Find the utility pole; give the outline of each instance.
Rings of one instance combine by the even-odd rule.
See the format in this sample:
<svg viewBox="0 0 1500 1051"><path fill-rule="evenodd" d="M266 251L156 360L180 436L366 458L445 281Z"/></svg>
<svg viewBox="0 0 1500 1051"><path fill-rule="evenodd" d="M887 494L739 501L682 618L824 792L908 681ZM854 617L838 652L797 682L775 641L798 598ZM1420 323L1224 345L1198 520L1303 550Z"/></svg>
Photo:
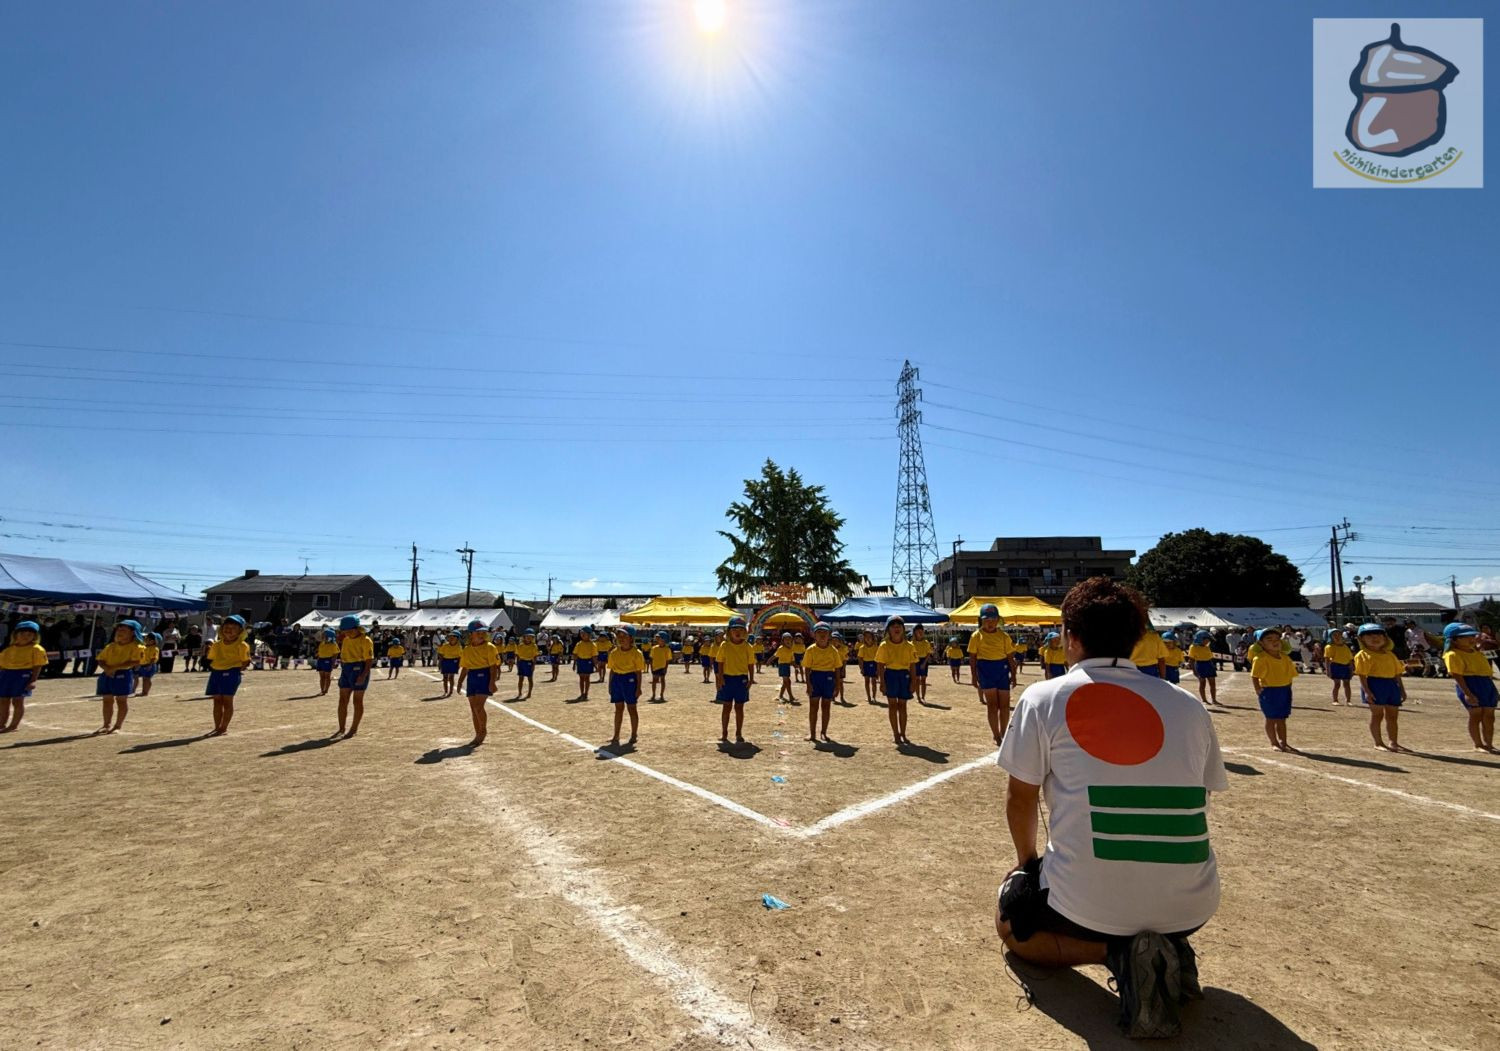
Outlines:
<svg viewBox="0 0 1500 1051"><path fill-rule="evenodd" d="M1350 531L1350 524L1346 516L1341 523L1333 526L1330 543L1330 578L1331 594L1334 605L1335 619L1347 616L1347 601L1342 572L1342 549L1350 540L1357 539L1357 535Z"/></svg>
<svg viewBox="0 0 1500 1051"><path fill-rule="evenodd" d="M958 565L956 556L960 549L963 542L961 537L957 537L952 543L952 555L950 567L950 607L957 607L958 575Z"/></svg>
<svg viewBox="0 0 1500 1051"><path fill-rule="evenodd" d="M473 558L476 551L465 542L465 547L456 550L461 557L461 561L465 564L467 572L466 577L466 587L465 608L469 607L471 600Z"/></svg>
<svg viewBox="0 0 1500 1051"><path fill-rule="evenodd" d="M550 608L552 600L552 589L555 578L550 575L547 579L548 588L547 589L547 603Z"/></svg>
<svg viewBox="0 0 1500 1051"><path fill-rule="evenodd" d="M411 561L412 566L411 575L409 604L411 608L420 608L420 597L418 583L418 568L417 545L413 541Z"/></svg>
<svg viewBox="0 0 1500 1051"><path fill-rule="evenodd" d="M1460 600L1460 596L1456 587L1456 575L1450 575L1450 584L1454 607L1455 619L1459 614L1461 605Z"/></svg>

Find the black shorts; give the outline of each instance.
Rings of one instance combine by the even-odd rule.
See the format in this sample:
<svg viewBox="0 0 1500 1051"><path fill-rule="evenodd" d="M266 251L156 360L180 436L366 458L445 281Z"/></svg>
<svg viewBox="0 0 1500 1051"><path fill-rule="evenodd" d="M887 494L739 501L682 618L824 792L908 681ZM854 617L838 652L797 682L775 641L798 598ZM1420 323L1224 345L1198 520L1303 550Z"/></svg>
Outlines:
<svg viewBox="0 0 1500 1051"><path fill-rule="evenodd" d="M1002 886L999 900L1000 918L1008 923L1017 942L1025 942L1038 932L1060 934L1087 941L1106 943L1121 936L1107 934L1083 926L1065 917L1049 905L1050 890L1040 888L1041 859L1036 858L1029 861L1020 874L1024 879L1008 880ZM1199 930L1201 926L1178 932L1164 932L1169 937L1186 937Z"/></svg>

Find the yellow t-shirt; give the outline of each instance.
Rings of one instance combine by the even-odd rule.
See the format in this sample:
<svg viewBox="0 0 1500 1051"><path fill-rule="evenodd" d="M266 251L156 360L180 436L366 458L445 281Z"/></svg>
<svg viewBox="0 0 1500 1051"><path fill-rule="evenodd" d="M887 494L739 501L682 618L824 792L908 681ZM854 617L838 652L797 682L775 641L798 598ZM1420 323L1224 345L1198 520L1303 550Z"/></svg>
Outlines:
<svg viewBox="0 0 1500 1051"><path fill-rule="evenodd" d="M716 662L718 658L718 652L723 643L710 642L700 649L700 655L704 655L708 656L711 662Z"/></svg>
<svg viewBox="0 0 1500 1051"><path fill-rule="evenodd" d="M602 635L595 644L599 653L607 655L614 647L614 641L607 635Z"/></svg>
<svg viewBox="0 0 1500 1051"><path fill-rule="evenodd" d="M499 663L500 655L499 648L492 643L487 641L479 645L466 645L461 647L460 662L461 668L467 670L481 669L495 666Z"/></svg>
<svg viewBox="0 0 1500 1051"><path fill-rule="evenodd" d="M1252 642L1247 649L1247 656L1251 661L1260 656L1265 652L1258 642Z"/></svg>
<svg viewBox="0 0 1500 1051"><path fill-rule="evenodd" d="M549 645L549 655L554 656L561 656L564 652L564 647L561 641L553 640Z"/></svg>
<svg viewBox="0 0 1500 1051"><path fill-rule="evenodd" d="M340 646L336 641L324 641L319 643L316 654L318 659L325 659L337 656L340 652Z"/></svg>
<svg viewBox="0 0 1500 1051"><path fill-rule="evenodd" d="M912 639L911 642L918 660L926 659L930 657L933 651L932 643L928 640L924 639L920 640Z"/></svg>
<svg viewBox="0 0 1500 1051"><path fill-rule="evenodd" d="M805 653L807 647L805 640L798 638L794 638L790 644L795 655Z"/></svg>
<svg viewBox="0 0 1500 1051"><path fill-rule="evenodd" d="M209 643L208 654L211 670L220 671L241 668L252 660L249 644L242 638L232 643L219 640Z"/></svg>
<svg viewBox="0 0 1500 1051"><path fill-rule="evenodd" d="M612 650L607 659L609 670L613 673L620 674L639 673L646 670L646 662L642 653L638 648L632 647L628 649L620 648Z"/></svg>
<svg viewBox="0 0 1500 1051"><path fill-rule="evenodd" d="M857 647L858 659L862 662L874 662L879 649L879 643L874 643L860 642Z"/></svg>
<svg viewBox="0 0 1500 1051"><path fill-rule="evenodd" d="M374 660L374 647L373 642L368 635L361 633L342 640L340 653L342 662L346 664L368 662Z"/></svg>
<svg viewBox="0 0 1500 1051"><path fill-rule="evenodd" d="M515 654L518 660L529 662L535 662L540 653L538 648L534 642L528 641L524 641L515 647Z"/></svg>
<svg viewBox="0 0 1500 1051"><path fill-rule="evenodd" d="M806 670L819 672L834 671L841 667L843 663L843 658L832 644L825 647L814 644L808 648L804 656L804 666Z"/></svg>
<svg viewBox="0 0 1500 1051"><path fill-rule="evenodd" d="M1348 645L1340 643L1328 643L1324 649L1324 657L1326 662L1330 664L1348 665L1354 661L1353 651Z"/></svg>
<svg viewBox="0 0 1500 1051"><path fill-rule="evenodd" d="M1493 669L1486 657L1479 651L1468 651L1450 650L1443 654L1444 665L1451 676L1462 676L1493 677Z"/></svg>
<svg viewBox="0 0 1500 1051"><path fill-rule="evenodd" d="M1400 678L1404 673L1404 665L1391 651L1377 652L1362 649L1354 658L1355 675L1377 678Z"/></svg>
<svg viewBox="0 0 1500 1051"><path fill-rule="evenodd" d="M779 664L793 664L794 650L790 645L784 643L775 650L775 661Z"/></svg>
<svg viewBox="0 0 1500 1051"><path fill-rule="evenodd" d="M573 656L577 659L582 660L593 660L599 653L598 647L590 640L580 638L575 644L572 651Z"/></svg>
<svg viewBox="0 0 1500 1051"><path fill-rule="evenodd" d="M1138 641L1133 649L1130 660L1139 667L1155 666L1159 660L1164 660L1166 656L1166 646L1160 635L1148 630Z"/></svg>
<svg viewBox="0 0 1500 1051"><path fill-rule="evenodd" d="M650 650L650 662L653 671L664 670L671 662L673 653L669 645L662 643L654 643Z"/></svg>
<svg viewBox="0 0 1500 1051"><path fill-rule="evenodd" d="M139 664L144 648L141 644L132 641L124 643L112 642L103 647L97 657L98 663L102 665L109 665L117 668L128 667L133 667Z"/></svg>
<svg viewBox="0 0 1500 1051"><path fill-rule="evenodd" d="M449 641L438 646L436 651L439 658L451 660L460 657L463 648L458 643ZM320 656L324 656L323 655L320 648Z"/></svg>
<svg viewBox="0 0 1500 1051"><path fill-rule="evenodd" d="M1273 656L1267 653L1263 653L1252 662L1251 673L1252 678L1258 680L1262 687L1280 687L1289 686L1298 673L1295 663L1288 657L1284 655Z"/></svg>
<svg viewBox="0 0 1500 1051"><path fill-rule="evenodd" d="M158 648L153 642L144 644L142 648L141 665L151 665L157 663L160 653Z"/></svg>
<svg viewBox="0 0 1500 1051"><path fill-rule="evenodd" d="M514 654L516 651L516 645L513 641L507 640L501 646L497 647L502 654Z"/></svg>
<svg viewBox="0 0 1500 1051"><path fill-rule="evenodd" d="M875 659L877 663L892 671L902 671L910 669L915 663L917 658L914 646L909 640L894 642L887 640L881 642L877 648Z"/></svg>
<svg viewBox="0 0 1500 1051"><path fill-rule="evenodd" d="M0 651L0 669L13 671L18 670L27 670L44 667L49 663L45 648L37 643L28 645L10 644Z"/></svg>
<svg viewBox="0 0 1500 1051"><path fill-rule="evenodd" d="M962 659L964 655L964 649L955 641L950 641L945 648L945 657L950 660L955 660Z"/></svg>
<svg viewBox="0 0 1500 1051"><path fill-rule="evenodd" d="M406 648L400 644L394 644L387 647L387 657L392 658L401 658L405 656Z"/></svg>
<svg viewBox="0 0 1500 1051"><path fill-rule="evenodd" d="M1164 658L1168 667L1181 667L1185 656L1183 650L1179 647L1168 644L1164 648Z"/></svg>
<svg viewBox="0 0 1500 1051"><path fill-rule="evenodd" d="M748 644L725 641L718 646L715 659L721 666L723 675L728 676L748 675L753 662L753 654Z"/></svg>
<svg viewBox="0 0 1500 1051"><path fill-rule="evenodd" d="M1040 654L1042 662L1047 665L1067 665L1065 646L1060 645L1042 647Z"/></svg>
<svg viewBox="0 0 1500 1051"><path fill-rule="evenodd" d="M836 642L831 643L831 648L837 651L841 665L847 661L848 651L848 647L842 642Z"/></svg>
<svg viewBox="0 0 1500 1051"><path fill-rule="evenodd" d="M1214 660L1214 654L1212 650L1208 645L1195 643L1190 646L1187 652L1190 659L1194 661L1210 661Z"/></svg>
<svg viewBox="0 0 1500 1051"><path fill-rule="evenodd" d="M968 655L980 660L1003 660L1009 658L1014 651L1013 641L1007 633L997 628L994 632L987 632L980 628L971 634L968 646Z"/></svg>

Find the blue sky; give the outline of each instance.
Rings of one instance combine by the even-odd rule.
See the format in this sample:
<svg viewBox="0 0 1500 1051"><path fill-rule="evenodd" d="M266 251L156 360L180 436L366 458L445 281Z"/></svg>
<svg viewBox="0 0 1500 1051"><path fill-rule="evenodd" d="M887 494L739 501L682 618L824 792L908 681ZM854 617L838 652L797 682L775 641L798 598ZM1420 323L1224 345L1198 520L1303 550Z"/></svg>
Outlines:
<svg viewBox="0 0 1500 1051"><path fill-rule="evenodd" d="M1347 516L1360 534L1347 570L1375 576L1374 593L1423 594L1454 573L1465 588L1500 589L1500 496L1487 429L1498 379L1493 259L1500 219L1492 191L1314 192L1309 167L1311 14L1305 4L1070 3L734 2L718 35L700 34L688 2L486 3L30 4L11 8L0 44L0 364L8 449L0 550L125 562L191 591L241 571L372 572L405 598L410 542L423 549L424 593L462 586L457 546L477 548L476 583L522 598L572 590L711 592L723 510L768 456L823 484L844 516L849 555L875 581L888 580L896 469L894 382L905 357L923 370L927 459L938 538L1091 533L1144 551L1162 532L1196 526L1257 533L1324 580L1328 526ZM1423 16L1473 14L1461 4L1426 3ZM1318 12L1388 18L1396 5Z"/></svg>

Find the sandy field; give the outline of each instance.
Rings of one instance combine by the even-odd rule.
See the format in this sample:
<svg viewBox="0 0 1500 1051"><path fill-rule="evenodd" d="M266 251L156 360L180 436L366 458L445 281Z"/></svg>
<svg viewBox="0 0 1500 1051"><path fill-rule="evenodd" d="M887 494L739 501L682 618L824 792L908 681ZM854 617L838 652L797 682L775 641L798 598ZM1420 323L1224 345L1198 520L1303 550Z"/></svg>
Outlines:
<svg viewBox="0 0 1500 1051"><path fill-rule="evenodd" d="M135 702L123 733L100 737L91 680L44 680L20 732L0 739L0 984L0 1048L798 1048L1122 1048L1102 967L1052 976L1023 970L1036 998L1028 1008L1009 976L991 923L996 886L1013 861L1003 818L1004 785L974 691L935 668L928 709L912 704L909 751L892 747L883 709L865 704L857 679L832 717L833 747L806 743L806 707L777 705L775 674L762 676L748 708L746 749L721 752L711 687L673 667L667 704L643 704L640 746L623 758L595 751L610 735L610 706L602 685L582 704L571 673L490 715L490 741L470 755L468 707L415 668L373 683L361 734L333 743L334 707L309 671L248 672L230 735L210 741L204 674L159 675L153 696ZM1232 785L1210 816L1225 889L1220 914L1195 938L1207 999L1186 1009L1180 1048L1479 1048L1500 1046L1500 758L1470 751L1462 712L1445 680L1412 683L1400 756L1371 748L1363 711L1329 707L1323 679L1300 679L1289 756L1268 749L1246 674L1220 678L1225 709L1215 714ZM764 908L763 893L790 903L784 912Z"/></svg>

